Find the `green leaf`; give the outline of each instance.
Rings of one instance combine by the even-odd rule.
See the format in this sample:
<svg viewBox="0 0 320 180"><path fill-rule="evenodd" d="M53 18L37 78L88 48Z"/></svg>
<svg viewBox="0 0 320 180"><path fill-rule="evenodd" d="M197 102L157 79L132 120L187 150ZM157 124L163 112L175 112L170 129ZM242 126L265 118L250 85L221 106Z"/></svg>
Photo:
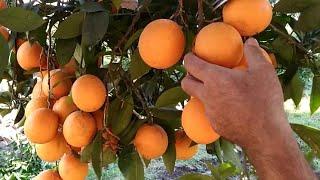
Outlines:
<svg viewBox="0 0 320 180"><path fill-rule="evenodd" d="M25 110L22 104L20 104L18 110L18 111L14 120L14 124L16 124L20 122L23 118L25 113Z"/></svg>
<svg viewBox="0 0 320 180"><path fill-rule="evenodd" d="M1 34L0 37L0 77L1 77L5 69L6 71L9 59L9 53L10 53L8 44L7 42Z"/></svg>
<svg viewBox="0 0 320 180"><path fill-rule="evenodd" d="M319 5L310 7L310 8L304 10L301 14L299 18L299 19L295 25L294 29L299 30L305 32L310 32L308 31L316 30L320 28L320 17L319 13L320 9L320 2Z"/></svg>
<svg viewBox="0 0 320 180"><path fill-rule="evenodd" d="M209 166L212 173L213 179L222 180L227 179L232 176L234 176L240 173L235 166L229 163L223 163L221 164L217 167L213 167L209 164L207 163Z"/></svg>
<svg viewBox="0 0 320 180"><path fill-rule="evenodd" d="M81 162L86 163L90 162L91 158L92 151L93 147L93 143L91 143L85 147L81 152L80 159Z"/></svg>
<svg viewBox="0 0 320 180"><path fill-rule="evenodd" d="M143 164L138 153L135 151L133 146L126 146L121 152L119 156L118 165L121 172L126 179L131 180L143 180L144 178L144 169Z"/></svg>
<svg viewBox="0 0 320 180"><path fill-rule="evenodd" d="M278 55L288 63L291 63L293 59L294 53L294 47L285 39L280 37L276 39L272 42L272 45Z"/></svg>
<svg viewBox="0 0 320 180"><path fill-rule="evenodd" d="M131 57L131 63L129 69L129 71L131 75L131 79L134 80L139 78L145 74L150 71L151 68L143 61L140 55L138 50L135 50L132 56Z"/></svg>
<svg viewBox="0 0 320 180"><path fill-rule="evenodd" d="M133 111L133 99L131 95L127 95L122 99L117 98L111 102L109 109L108 122L112 132L117 135L121 133L122 131L126 129L126 128L129 124L130 123Z"/></svg>
<svg viewBox="0 0 320 180"><path fill-rule="evenodd" d="M168 120L173 120L177 119L181 117L182 111L180 110L178 110L174 108L151 108L151 112L153 113L153 116L161 119Z"/></svg>
<svg viewBox="0 0 320 180"><path fill-rule="evenodd" d="M194 46L194 40L195 36L194 32L193 32L189 30L187 30L185 37L186 35L186 52L188 52L192 51L192 49Z"/></svg>
<svg viewBox="0 0 320 180"><path fill-rule="evenodd" d="M39 15L32 11L28 10L18 7L11 7L13 8L8 8L0 10L0 24L8 28L13 31L20 32L24 32L33 30L39 27L45 22Z"/></svg>
<svg viewBox="0 0 320 180"><path fill-rule="evenodd" d="M123 0L112 0L113 5L115 6L117 10L120 9L122 1Z"/></svg>
<svg viewBox="0 0 320 180"><path fill-rule="evenodd" d="M94 140L93 139L92 148L92 155L91 153L92 161L92 166L97 177L100 180L102 175L102 141L103 141L101 132L98 132Z"/></svg>
<svg viewBox="0 0 320 180"><path fill-rule="evenodd" d="M304 83L299 76L299 75L298 71L293 77L290 82L285 88L286 88L285 91L290 97L294 102L297 107L299 105L303 95L304 85Z"/></svg>
<svg viewBox="0 0 320 180"><path fill-rule="evenodd" d="M146 119L144 120L139 119L135 121L132 126L127 127L127 129L119 135L120 138L120 142L123 144L128 145L134 138L137 131L139 127L143 125L146 121ZM126 131L128 132L125 132Z"/></svg>
<svg viewBox="0 0 320 180"><path fill-rule="evenodd" d="M82 49L80 45L78 44L76 44L75 50L73 56L77 61L77 62L81 62L82 54Z"/></svg>
<svg viewBox="0 0 320 180"><path fill-rule="evenodd" d="M140 29L136 31L127 41L124 47L124 50L127 50L140 36L143 30L144 29Z"/></svg>
<svg viewBox="0 0 320 180"><path fill-rule="evenodd" d="M77 13L75 13L66 18L62 23L61 21L57 29L57 30L54 35L55 38L63 39L67 39L76 37L82 34L82 26L84 19L85 12L79 12Z"/></svg>
<svg viewBox="0 0 320 180"><path fill-rule="evenodd" d="M310 98L310 108L311 114L315 113L320 106L320 76L316 75L315 75L313 79L312 90Z"/></svg>
<svg viewBox="0 0 320 180"><path fill-rule="evenodd" d="M179 87L175 87L168 90L162 93L157 100L155 106L159 108L162 107L170 106L174 106L178 104L179 102L183 102L185 100L189 98L189 96L184 92L180 86Z"/></svg>
<svg viewBox="0 0 320 180"><path fill-rule="evenodd" d="M170 127L174 129L177 129L181 127L181 118L173 119L163 119L155 118L154 121L157 125L158 124Z"/></svg>
<svg viewBox="0 0 320 180"><path fill-rule="evenodd" d="M82 41L83 45L88 46L92 46L96 45L99 41L101 41L105 34L106 34L109 22L109 15L107 12L103 11L101 12L86 13L86 15L83 23L82 34Z"/></svg>
<svg viewBox="0 0 320 180"><path fill-rule="evenodd" d="M101 4L97 2L88 1L83 4L82 5L80 8L82 11L87 12L98 12L105 11L105 10L101 5Z"/></svg>
<svg viewBox="0 0 320 180"><path fill-rule="evenodd" d="M311 127L299 124L296 124L292 123L290 124L295 133L304 141L308 144L317 156L319 159L320 157L320 129L318 129Z"/></svg>
<svg viewBox="0 0 320 180"><path fill-rule="evenodd" d="M75 51L75 50L77 43L76 39L74 38L70 38L72 39L57 39L56 42L56 54L58 63L62 66L68 63L72 57Z"/></svg>
<svg viewBox="0 0 320 180"><path fill-rule="evenodd" d="M288 13L295 13L300 12L304 10L309 7L311 7L315 5L320 4L320 2L317 0L280 0L275 6L273 10L277 12Z"/></svg>
<svg viewBox="0 0 320 180"><path fill-rule="evenodd" d="M166 127L164 128L168 136L168 141L169 139L168 146L164 155L162 156L163 158L164 163L168 172L171 174L174 172L175 163L176 159L175 139L175 133L173 129Z"/></svg>
<svg viewBox="0 0 320 180"><path fill-rule="evenodd" d="M235 145L228 141L224 139L220 139L220 142L221 148L223 152L223 157L225 161L233 163L238 169L240 169L242 168L241 161L238 154L236 153L235 149Z"/></svg>
<svg viewBox="0 0 320 180"><path fill-rule="evenodd" d="M112 163L116 161L117 157L115 153L109 148L107 148L103 150L102 157L102 165L103 167L107 166L107 165Z"/></svg>
<svg viewBox="0 0 320 180"><path fill-rule="evenodd" d="M37 28L29 32L28 37L31 41L38 41L44 48L46 45L47 35L46 31L48 23L44 23L44 24Z"/></svg>
<svg viewBox="0 0 320 180"><path fill-rule="evenodd" d="M208 176L209 175L205 175L198 173L190 173L192 174L187 174L180 177L179 180L212 180L212 177Z"/></svg>
<svg viewBox="0 0 320 180"><path fill-rule="evenodd" d="M223 163L224 162L223 153L221 146L220 139L218 140L213 143L214 145L214 147L215 153L221 163Z"/></svg>

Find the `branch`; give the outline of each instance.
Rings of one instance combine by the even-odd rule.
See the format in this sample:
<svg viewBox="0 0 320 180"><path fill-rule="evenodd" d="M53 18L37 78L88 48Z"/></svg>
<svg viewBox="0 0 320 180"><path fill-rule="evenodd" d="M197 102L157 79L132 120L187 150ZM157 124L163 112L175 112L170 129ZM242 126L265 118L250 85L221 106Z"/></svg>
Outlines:
<svg viewBox="0 0 320 180"><path fill-rule="evenodd" d="M198 24L198 29L199 31L202 27L204 21L203 6L203 0L197 0L198 4L198 16L197 20Z"/></svg>

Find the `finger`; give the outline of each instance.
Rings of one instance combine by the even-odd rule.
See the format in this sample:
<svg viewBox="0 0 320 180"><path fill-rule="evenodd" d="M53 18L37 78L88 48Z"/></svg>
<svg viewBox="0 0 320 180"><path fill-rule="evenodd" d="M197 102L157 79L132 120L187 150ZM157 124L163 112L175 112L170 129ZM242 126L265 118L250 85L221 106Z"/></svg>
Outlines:
<svg viewBox="0 0 320 180"><path fill-rule="evenodd" d="M204 84L192 76L191 75L187 75L181 82L181 86L184 91L191 96L201 99L202 93L203 95Z"/></svg>
<svg viewBox="0 0 320 180"><path fill-rule="evenodd" d="M223 67L209 63L198 57L192 53L189 53L185 55L184 60L184 66L189 73L196 78L203 82L204 82L206 78L208 78L209 73L210 75L210 76L218 74L220 75L226 71L227 69Z"/></svg>
<svg viewBox="0 0 320 180"><path fill-rule="evenodd" d="M254 38L251 38L247 40L245 44L244 54L247 60L248 64L248 71L258 69L262 66L266 65L267 63L266 57L264 56L258 43Z"/></svg>

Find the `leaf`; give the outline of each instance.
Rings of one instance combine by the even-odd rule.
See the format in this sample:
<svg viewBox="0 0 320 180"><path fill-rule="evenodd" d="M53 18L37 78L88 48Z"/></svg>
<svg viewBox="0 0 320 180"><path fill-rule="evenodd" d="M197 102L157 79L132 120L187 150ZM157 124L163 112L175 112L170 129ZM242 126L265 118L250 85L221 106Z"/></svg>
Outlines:
<svg viewBox="0 0 320 180"><path fill-rule="evenodd" d="M155 118L154 121L157 125L158 124L170 127L174 129L177 129L181 127L181 118L173 119L161 119Z"/></svg>
<svg viewBox="0 0 320 180"><path fill-rule="evenodd" d="M113 133L117 135L121 133L122 131L126 129L126 128L129 124L130 123L133 111L133 99L131 95L128 95L124 97L123 100L117 98L111 102L109 110L108 120L109 126L110 126Z"/></svg>
<svg viewBox="0 0 320 180"><path fill-rule="evenodd" d="M171 174L174 172L175 163L176 159L175 139L175 133L173 129L166 127L164 127L165 130L168 136L168 141L169 139L168 146L164 155L162 156L163 158L164 163L168 172Z"/></svg>
<svg viewBox="0 0 320 180"><path fill-rule="evenodd" d="M131 63L129 69L129 71L131 75L131 79L134 80L139 78L145 74L150 71L151 68L143 61L140 55L138 50L135 50L132 56L131 57Z"/></svg>
<svg viewBox="0 0 320 180"><path fill-rule="evenodd" d="M298 71L293 77L290 82L285 88L286 88L285 91L287 95L288 93L294 102L297 107L299 105L303 95L304 85L304 83L299 76L299 75Z"/></svg>
<svg viewBox="0 0 320 180"><path fill-rule="evenodd" d="M115 6L117 10L119 10L121 6L122 0L112 0L113 5Z"/></svg>
<svg viewBox="0 0 320 180"><path fill-rule="evenodd" d="M8 28L13 31L20 32L24 32L33 30L41 26L45 22L39 15L32 11L28 10L18 7L11 7L13 8L8 8L0 10L0 24Z"/></svg>
<svg viewBox="0 0 320 180"><path fill-rule="evenodd" d="M92 161L92 166L97 177L100 180L102 175L102 141L103 141L101 132L98 132L96 135L95 139L93 140L92 147L92 155L91 153Z"/></svg>
<svg viewBox="0 0 320 180"><path fill-rule="evenodd" d="M186 52L188 52L192 51L192 47L194 47L194 40L195 36L194 32L190 31L192 30L187 30L186 34L185 32L186 36L185 34L186 38Z"/></svg>
<svg viewBox="0 0 320 180"><path fill-rule="evenodd" d="M75 13L66 18L63 22L60 22L56 32L55 31L54 37L60 39L67 39L76 37L82 34L82 26L84 19L85 12L80 12L76 13Z"/></svg>
<svg viewBox="0 0 320 180"><path fill-rule="evenodd" d="M125 131L127 131L126 133L121 133L121 135L119 135L120 139L120 141L121 143L126 145L130 143L133 140L138 129L138 128L146 122L146 119L144 120L139 119L135 121L131 127L126 127L129 128L128 131L126 129Z"/></svg>
<svg viewBox="0 0 320 180"><path fill-rule="evenodd" d="M144 178L144 169L143 164L138 153L135 151L133 146L126 146L121 152L119 156L118 165L121 172L126 179L131 180L143 180Z"/></svg>
<svg viewBox="0 0 320 180"><path fill-rule="evenodd" d="M295 25L294 29L299 30L304 32L308 32L314 30L316 30L320 28L320 17L319 13L320 9L320 2L319 5L310 7L310 8L304 10L301 14L299 18L299 19Z"/></svg>
<svg viewBox="0 0 320 180"><path fill-rule="evenodd" d="M183 101L189 98L189 96L184 92L180 86L179 87L175 87L168 90L162 93L158 98L155 106L159 108L162 107L170 106L174 106L178 104L178 103Z"/></svg>
<svg viewBox="0 0 320 180"><path fill-rule="evenodd" d="M57 60L60 66L62 66L68 63L72 57L75 51L75 50L77 43L76 39L74 38L70 38L72 39L57 39L56 42L56 52Z"/></svg>
<svg viewBox="0 0 320 180"><path fill-rule="evenodd" d="M309 7L311 7L317 4L320 4L318 0L281 0L275 5L273 10L277 12L288 13L293 13L300 12L304 10Z"/></svg>
<svg viewBox="0 0 320 180"><path fill-rule="evenodd" d="M82 42L84 46L92 46L96 45L99 41L101 41L105 34L106 34L109 22L109 15L107 12L104 11L100 12L86 13L86 15L83 23L82 34Z"/></svg>
<svg viewBox="0 0 320 180"><path fill-rule="evenodd" d="M318 129L311 127L299 124L296 124L292 123L290 124L295 133L297 133L298 136L309 145L317 156L319 159L320 157L320 129Z"/></svg>
<svg viewBox="0 0 320 180"><path fill-rule="evenodd" d="M46 45L47 35L46 31L48 23L44 23L43 25L39 27L34 30L30 31L28 35L28 38L33 41L38 41L44 48Z"/></svg>
<svg viewBox="0 0 320 180"><path fill-rule="evenodd" d="M227 179L232 176L234 176L240 173L235 166L229 163L224 163L220 164L218 167L214 167L210 166L212 167L209 166L212 173L213 179Z"/></svg>
<svg viewBox="0 0 320 180"><path fill-rule="evenodd" d="M168 120L173 120L177 119L181 117L182 111L180 110L178 110L174 108L151 108L151 112L153 113L153 116L161 119Z"/></svg>
<svg viewBox="0 0 320 180"><path fill-rule="evenodd" d="M221 146L220 139L218 140L213 143L214 145L214 147L215 153L220 162L223 163L224 161L223 154L223 150L222 152Z"/></svg>
<svg viewBox="0 0 320 180"><path fill-rule="evenodd" d="M311 114L314 114L320 106L320 76L316 75L315 75L313 79L312 90L310 98L310 108Z"/></svg>
<svg viewBox="0 0 320 180"><path fill-rule="evenodd" d="M81 162L86 163L90 162L91 158L92 151L93 147L93 143L91 143L85 147L81 152L80 159Z"/></svg>
<svg viewBox="0 0 320 180"><path fill-rule="evenodd" d="M8 44L7 42L1 34L0 37L0 77L1 77L5 69L6 71L9 59L9 53L10 53Z"/></svg>
<svg viewBox="0 0 320 180"><path fill-rule="evenodd" d="M272 45L278 55L288 63L291 63L293 59L294 53L294 47L285 39L280 37L276 39L272 42Z"/></svg>
<svg viewBox="0 0 320 180"><path fill-rule="evenodd" d="M124 50L127 50L140 36L143 30L144 29L140 29L136 31L127 41L124 47Z"/></svg>
<svg viewBox="0 0 320 180"><path fill-rule="evenodd" d="M20 122L23 118L25 114L25 110L22 104L20 104L18 110L18 111L14 120L14 124L16 124Z"/></svg>
<svg viewBox="0 0 320 180"><path fill-rule="evenodd" d="M105 10L101 5L101 4L97 2L88 1L83 4L82 5L80 8L82 11L87 12L98 12L105 11Z"/></svg>
<svg viewBox="0 0 320 180"><path fill-rule="evenodd" d="M107 165L112 163L116 161L117 157L115 153L109 148L105 148L103 151L102 156L102 165L103 167L107 166Z"/></svg>
<svg viewBox="0 0 320 180"><path fill-rule="evenodd" d="M77 61L77 62L81 62L82 54L82 49L80 45L78 44L76 44L75 50L73 56Z"/></svg>
<svg viewBox="0 0 320 180"><path fill-rule="evenodd" d="M179 180L212 180L212 177L208 176L209 175L205 175L198 173L190 173L192 174L187 174L180 177Z"/></svg>
<svg viewBox="0 0 320 180"><path fill-rule="evenodd" d="M241 161L238 154L235 151L235 145L224 139L220 139L220 142L221 148L223 152L223 157L225 161L233 163L238 169L240 169L242 168Z"/></svg>

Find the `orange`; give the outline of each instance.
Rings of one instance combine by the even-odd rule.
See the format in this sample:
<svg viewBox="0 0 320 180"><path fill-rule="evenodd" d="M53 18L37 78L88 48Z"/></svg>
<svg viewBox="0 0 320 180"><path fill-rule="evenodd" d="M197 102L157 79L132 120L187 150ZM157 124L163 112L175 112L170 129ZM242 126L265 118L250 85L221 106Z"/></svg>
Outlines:
<svg viewBox="0 0 320 180"><path fill-rule="evenodd" d="M105 86L101 80L97 77L96 76L87 74L82 76L76 80L72 86L71 92L73 101L80 110L87 112L93 112L99 110L103 105L107 97L107 92Z"/></svg>
<svg viewBox="0 0 320 180"><path fill-rule="evenodd" d="M37 42L34 42L32 45L30 41L26 41L20 46L17 52L17 60L19 65L25 70L30 70L34 68L39 67L41 64L42 63L46 62L46 56L44 50L41 45Z"/></svg>
<svg viewBox="0 0 320 180"><path fill-rule="evenodd" d="M68 74L65 73L58 69L59 70L54 70L50 71L50 95L51 95L53 99L59 99L60 97L68 95L70 91L72 84L72 83L69 76L68 78ZM43 79L42 85L42 89L45 95L48 96L50 96L49 95L48 74L46 74Z"/></svg>
<svg viewBox="0 0 320 180"><path fill-rule="evenodd" d="M177 130L175 134L175 144L176 154L176 158L180 160L187 160L191 158L197 153L198 149L198 145L195 145L191 146L192 140L187 136L183 130Z"/></svg>
<svg viewBox="0 0 320 180"><path fill-rule="evenodd" d="M211 125L209 119L206 117L205 113L205 109L203 104L199 99L195 98L191 98L190 100L185 107L183 111L181 120L182 126L185 132L190 139L199 144L209 144L215 141L220 137L214 130Z"/></svg>
<svg viewBox="0 0 320 180"><path fill-rule="evenodd" d="M31 180L62 180L58 172L53 170L44 170Z"/></svg>
<svg viewBox="0 0 320 180"><path fill-rule="evenodd" d="M181 28L178 24L171 20L167 19L159 19L153 21L146 26L143 31L140 37L138 45L140 54L145 63L154 68L161 69L169 68L174 65L179 61L183 54L185 45L185 38L183 32Z"/></svg>
<svg viewBox="0 0 320 180"><path fill-rule="evenodd" d="M78 147L82 147L87 145L91 142L95 135L96 131L96 126L95 119L89 113L78 111L74 111L76 112L71 113L66 119L63 125L63 134L66 140L71 146Z"/></svg>
<svg viewBox="0 0 320 180"><path fill-rule="evenodd" d="M61 176L63 180L85 180L89 170L88 169L88 165L89 164L80 162L80 160L70 153L64 155L59 163L59 168L58 166L60 176Z"/></svg>
<svg viewBox="0 0 320 180"><path fill-rule="evenodd" d="M227 4L223 7L223 21L233 26L239 31L242 36L252 36L265 30L269 25L272 19L272 8L269 0L229 0Z"/></svg>
<svg viewBox="0 0 320 180"><path fill-rule="evenodd" d="M29 117L27 117L24 126L24 132L28 140L33 143L41 144L46 143L52 140L56 135L58 131L58 117L52 110L45 108L40 108L31 113Z"/></svg>
<svg viewBox="0 0 320 180"><path fill-rule="evenodd" d="M7 5L5 0L0 0L0 10L3 9L7 8Z"/></svg>
<svg viewBox="0 0 320 180"><path fill-rule="evenodd" d="M4 38L7 42L9 40L9 36L10 36L8 31L5 27L1 26L0 27L0 33ZM0 10L1 8L1 3L0 5Z"/></svg>
<svg viewBox="0 0 320 180"><path fill-rule="evenodd" d="M32 99L27 103L25 110L25 116L28 117L29 117L31 113L38 109L43 108L47 108L48 106L48 102L46 97L40 97Z"/></svg>
<svg viewBox="0 0 320 180"><path fill-rule="evenodd" d="M63 97L62 97L58 100L57 100L53 106L52 110L59 116L60 123L63 124L68 115L77 110L79 110L73 102L71 97L69 96L65 96Z"/></svg>
<svg viewBox="0 0 320 180"><path fill-rule="evenodd" d="M159 125L155 125L143 124L138 130L134 139L134 144L138 152L145 158L150 160L151 159L157 158L163 155L165 152L168 146L168 138L167 134L164 129L160 126Z"/></svg>
<svg viewBox="0 0 320 180"><path fill-rule="evenodd" d="M42 89L42 81L40 81L42 80L38 81L35 85L31 94L31 98L34 99L41 97L47 97L44 93Z"/></svg>
<svg viewBox="0 0 320 180"><path fill-rule="evenodd" d="M68 148L67 142L65 140L62 134L63 133L58 133L55 138L48 142L44 144L36 144L35 146L36 152L40 159L47 162L51 162L59 160L63 155L63 154L67 152Z"/></svg>
<svg viewBox="0 0 320 180"><path fill-rule="evenodd" d="M78 65L76 59L73 57L68 63L63 66L62 71L63 71L68 74L71 75L75 75L76 71L77 71Z"/></svg>
<svg viewBox="0 0 320 180"><path fill-rule="evenodd" d="M269 53L269 56L271 60L274 67L277 68L278 66L276 58L274 53Z"/></svg>
<svg viewBox="0 0 320 180"><path fill-rule="evenodd" d="M104 114L103 110L100 110L96 111L92 113L94 118L96 122L97 130L102 130L104 127Z"/></svg>
<svg viewBox="0 0 320 180"><path fill-rule="evenodd" d="M243 43L240 35L236 29L229 25L221 22L213 23L208 25L201 29L201 30L196 37L195 41L194 52L196 55L208 62L211 63L230 68L232 68L238 65L243 55Z"/></svg>

